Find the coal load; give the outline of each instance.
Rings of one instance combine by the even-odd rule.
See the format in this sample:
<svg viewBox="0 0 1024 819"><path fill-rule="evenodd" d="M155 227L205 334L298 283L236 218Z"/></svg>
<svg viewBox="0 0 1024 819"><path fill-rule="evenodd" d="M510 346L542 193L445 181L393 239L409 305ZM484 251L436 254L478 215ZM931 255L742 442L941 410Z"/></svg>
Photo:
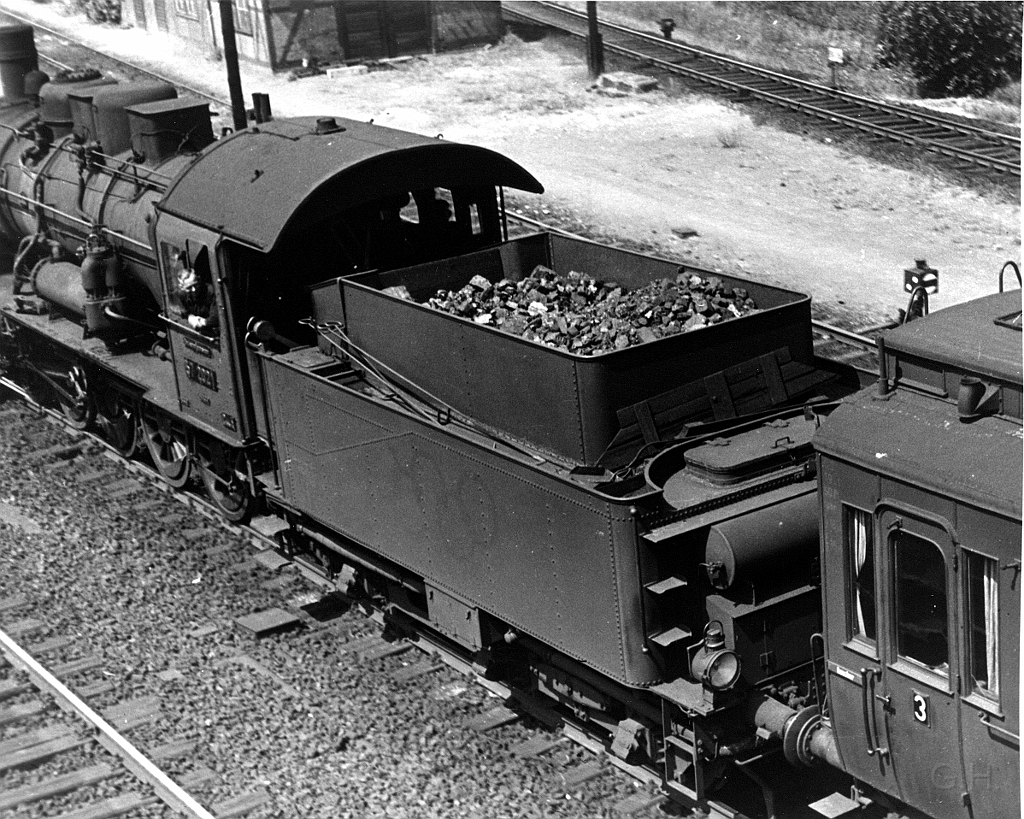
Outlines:
<svg viewBox="0 0 1024 819"><path fill-rule="evenodd" d="M756 306L744 288L728 288L717 276L703 277L680 268L674 279L660 278L640 288L627 290L613 281L599 282L585 273L571 272L564 276L539 264L528 277L516 282L506 278L494 283L478 275L458 291L440 290L425 303L430 307L563 351L585 356L619 350L736 318L756 312Z"/></svg>

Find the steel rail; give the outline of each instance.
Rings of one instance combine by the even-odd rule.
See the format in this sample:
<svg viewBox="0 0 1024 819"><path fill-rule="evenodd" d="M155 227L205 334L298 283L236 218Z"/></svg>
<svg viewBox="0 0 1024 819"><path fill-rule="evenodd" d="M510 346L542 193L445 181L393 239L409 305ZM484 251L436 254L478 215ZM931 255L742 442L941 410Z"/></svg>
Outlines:
<svg viewBox="0 0 1024 819"><path fill-rule="evenodd" d="M615 23L600 21L600 26L671 52L683 52L729 66L746 74L755 75L830 97L901 116L908 116L917 121L997 140L1010 139L1020 146L1020 138L965 123L956 123L937 115L915 109L909 110L903 107L822 85L815 82L747 63L679 42L662 38ZM516 3L514 7L507 10L514 14L523 14L522 7L538 6L550 11L585 20L586 16L580 12L560 6L556 3L543 1L528 3Z"/></svg>
<svg viewBox="0 0 1024 819"><path fill-rule="evenodd" d="M602 20L599 26L620 39L605 39L604 47L617 54L745 96L750 96L839 125L1001 172L1020 176L1020 137L956 122L937 116L856 95L752 65ZM519 2L503 4L503 15L558 28L578 38L586 38L585 14L548 2ZM707 66L683 65L678 55L713 63L715 68L724 69L734 75L716 74ZM653 46L671 56L666 59L636 49L638 43ZM958 138L981 144L957 147L942 140ZM930 130L939 129L946 133L926 135L912 131L923 127ZM780 87L769 89L750 82L750 78L771 83ZM871 116L902 120L885 123L872 122ZM812 100L786 95L786 91L800 95L812 94ZM827 105L841 106L844 110L837 110ZM1013 158L997 155L1010 152Z"/></svg>
<svg viewBox="0 0 1024 819"><path fill-rule="evenodd" d="M138 777L153 787L165 803L184 816L194 819L215 819L213 815L202 806L121 735L105 720L40 664L8 635L0 630L0 648L14 664L27 672L39 689L53 696L62 709L80 718L90 725L96 733L96 740L106 749L120 758L127 768Z"/></svg>

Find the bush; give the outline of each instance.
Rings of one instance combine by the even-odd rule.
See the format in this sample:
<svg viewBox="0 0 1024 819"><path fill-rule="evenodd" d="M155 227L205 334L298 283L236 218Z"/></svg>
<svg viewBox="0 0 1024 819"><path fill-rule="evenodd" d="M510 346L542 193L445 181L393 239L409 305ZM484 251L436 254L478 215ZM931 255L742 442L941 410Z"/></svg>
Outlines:
<svg viewBox="0 0 1024 819"><path fill-rule="evenodd" d="M120 0L74 0L74 5L85 12L88 19L94 22L120 24L122 18Z"/></svg>
<svg viewBox="0 0 1024 819"><path fill-rule="evenodd" d="M918 83L918 91L924 97L984 95L1001 85L1020 79L1022 2L921 2L886 2L881 11L878 51L879 63L885 67L903 65L913 73Z"/></svg>

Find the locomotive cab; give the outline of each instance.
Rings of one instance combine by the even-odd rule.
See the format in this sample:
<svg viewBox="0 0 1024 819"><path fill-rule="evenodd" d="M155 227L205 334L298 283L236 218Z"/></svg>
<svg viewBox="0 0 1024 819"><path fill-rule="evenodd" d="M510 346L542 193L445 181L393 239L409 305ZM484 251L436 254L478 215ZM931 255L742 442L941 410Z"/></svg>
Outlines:
<svg viewBox="0 0 1024 819"><path fill-rule="evenodd" d="M181 412L216 437L235 447L270 435L252 400L262 394L256 351L260 341L252 335L246 347L246 328L259 324L279 349L317 344L315 322L332 318L330 308L314 305L313 286L362 271L390 269L464 254L500 243L506 234L501 189L504 185L540 193L542 186L516 163L490 151L335 118L309 118L264 123L218 141L177 178L157 207L154 231L166 307L169 343L176 370ZM220 193L210 197L211 184Z"/></svg>

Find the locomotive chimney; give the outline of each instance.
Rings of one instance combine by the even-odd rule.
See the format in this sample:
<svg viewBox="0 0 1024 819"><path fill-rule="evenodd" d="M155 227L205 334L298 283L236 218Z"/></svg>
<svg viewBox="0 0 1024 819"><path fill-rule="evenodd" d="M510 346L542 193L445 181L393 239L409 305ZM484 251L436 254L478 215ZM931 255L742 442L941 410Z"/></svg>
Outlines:
<svg viewBox="0 0 1024 819"><path fill-rule="evenodd" d="M25 78L28 73L38 70L38 59L35 45L33 28L27 25L0 26L0 89L5 103L11 104L23 101L26 97Z"/></svg>

